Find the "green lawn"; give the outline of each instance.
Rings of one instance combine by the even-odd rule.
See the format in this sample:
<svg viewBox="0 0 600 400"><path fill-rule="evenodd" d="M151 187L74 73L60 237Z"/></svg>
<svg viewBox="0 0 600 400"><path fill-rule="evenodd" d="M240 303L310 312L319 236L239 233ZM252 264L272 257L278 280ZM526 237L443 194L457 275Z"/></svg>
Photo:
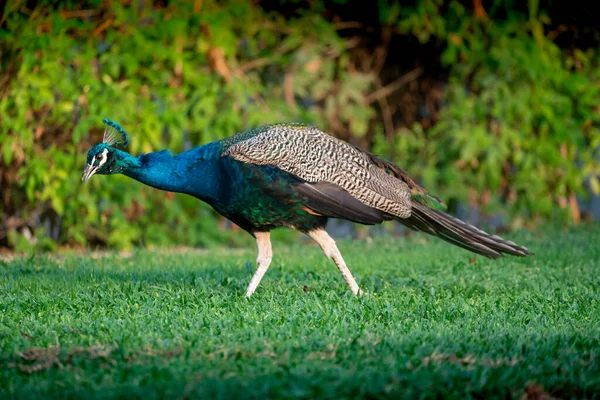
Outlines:
<svg viewBox="0 0 600 400"><path fill-rule="evenodd" d="M311 243L290 246L274 242L274 262L252 299L244 298L244 289L252 274L248 262L255 258L254 249L228 252L224 250L177 253L137 251L131 256L43 256L0 263L0 398L22 397L123 398L254 398L263 397L306 398L521 398L539 398L543 393L562 398L600 398L600 225L570 230L510 235L537 254L526 259L510 257L494 261L478 257L433 238L418 234L409 238L338 242L349 266L367 295L354 299L335 266Z"/></svg>

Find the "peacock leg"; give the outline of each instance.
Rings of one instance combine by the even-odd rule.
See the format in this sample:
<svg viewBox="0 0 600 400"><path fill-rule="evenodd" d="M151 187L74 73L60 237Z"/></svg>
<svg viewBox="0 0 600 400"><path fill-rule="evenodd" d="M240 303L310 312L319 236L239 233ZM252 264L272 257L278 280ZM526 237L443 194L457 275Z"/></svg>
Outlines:
<svg viewBox="0 0 600 400"><path fill-rule="evenodd" d="M355 296L362 294L362 292L344 261L342 256L335 242L325 230L319 229L307 233L307 235L313 239L321 248L325 256L333 260Z"/></svg>
<svg viewBox="0 0 600 400"><path fill-rule="evenodd" d="M258 255L257 258L257 269L252 278L247 288L246 297L250 297L255 291L270 265L272 258L272 250L269 232L254 232L257 244Z"/></svg>

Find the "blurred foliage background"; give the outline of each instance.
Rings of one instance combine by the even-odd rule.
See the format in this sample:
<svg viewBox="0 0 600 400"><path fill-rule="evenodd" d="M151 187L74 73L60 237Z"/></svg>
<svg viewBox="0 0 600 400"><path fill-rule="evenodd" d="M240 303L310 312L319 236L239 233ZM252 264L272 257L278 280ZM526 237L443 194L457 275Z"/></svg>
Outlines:
<svg viewBox="0 0 600 400"><path fill-rule="evenodd" d="M325 1L196 0L191 2L161 1L17 1L6 1L0 20L0 247L16 249L54 249L58 246L127 247L134 245L181 245L208 246L219 242L231 245L247 240L206 205L188 196L157 191L122 176L95 177L85 186L80 180L87 150L102 139L102 116L118 121L132 135L129 151L135 154L166 149L177 152L263 124L284 121L303 121L396 161L432 192L447 201L455 213L463 205L485 216L501 216L501 228L532 227L551 220L567 224L594 217L582 207L590 196L600 193L599 174L600 71L599 34L593 13L562 2L454 0L352 2L347 0Z"/></svg>

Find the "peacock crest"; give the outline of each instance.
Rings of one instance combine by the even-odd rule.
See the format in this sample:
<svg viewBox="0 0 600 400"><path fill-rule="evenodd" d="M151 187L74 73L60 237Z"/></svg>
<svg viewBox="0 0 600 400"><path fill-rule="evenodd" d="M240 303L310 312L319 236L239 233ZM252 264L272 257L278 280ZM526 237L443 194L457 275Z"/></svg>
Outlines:
<svg viewBox="0 0 600 400"><path fill-rule="evenodd" d="M103 118L102 122L105 124L105 129L103 139L103 143L109 144L110 146L114 146L120 144L125 148L129 143L129 138L127 132L118 124L113 121L106 118Z"/></svg>

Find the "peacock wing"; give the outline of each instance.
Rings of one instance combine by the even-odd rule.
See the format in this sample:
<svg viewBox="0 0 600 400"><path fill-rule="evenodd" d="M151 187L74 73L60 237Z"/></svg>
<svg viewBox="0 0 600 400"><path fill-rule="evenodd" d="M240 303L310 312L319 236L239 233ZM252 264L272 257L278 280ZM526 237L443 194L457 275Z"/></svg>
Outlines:
<svg viewBox="0 0 600 400"><path fill-rule="evenodd" d="M394 175L388 173L372 160L372 156L358 148L324 133L313 127L302 125L278 124L251 134L238 134L238 140L228 143L223 154L239 161L261 165L272 165L311 184L325 183L339 187L356 200L366 206L400 218L407 218L411 211L411 190L406 182ZM321 191L334 193L333 186L322 185ZM328 196L320 196L321 201Z"/></svg>
<svg viewBox="0 0 600 400"><path fill-rule="evenodd" d="M319 182L317 183L304 183L297 186L296 190L306 201L305 206L317 214L329 217L343 219L367 225L379 224L385 220L393 219L390 215L363 203L339 186L328 182Z"/></svg>
<svg viewBox="0 0 600 400"><path fill-rule="evenodd" d="M337 185L325 182L309 183L294 175L272 166L260 165L244 162L238 166L240 173L244 178L246 184L251 187L253 192L252 196L264 196L269 199L277 199L277 203L287 203L286 208L290 210L303 210L313 215L344 219L359 223L371 225L380 223L384 220L393 218L378 210L364 204ZM268 206L269 201L263 201L263 209Z"/></svg>

